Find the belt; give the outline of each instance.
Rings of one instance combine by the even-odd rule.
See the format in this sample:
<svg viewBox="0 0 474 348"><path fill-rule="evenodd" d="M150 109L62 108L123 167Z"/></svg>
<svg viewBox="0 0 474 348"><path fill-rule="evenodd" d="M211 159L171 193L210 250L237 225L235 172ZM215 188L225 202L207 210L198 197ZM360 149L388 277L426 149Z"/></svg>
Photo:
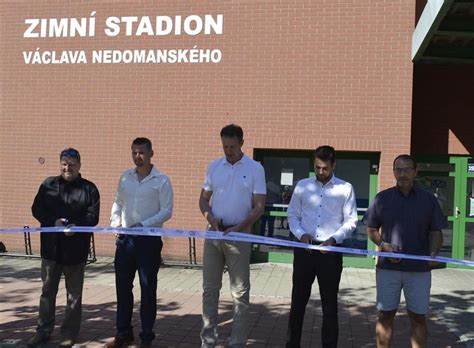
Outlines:
<svg viewBox="0 0 474 348"><path fill-rule="evenodd" d="M140 238L144 237L149 238L147 237L154 238L160 238L161 240L161 236L145 235L140 235L128 234L120 233L122 234L118 234L117 239L124 240L122 239L129 238Z"/></svg>
<svg viewBox="0 0 474 348"><path fill-rule="evenodd" d="M313 245L319 245L323 243L323 241L319 241L311 239L310 244Z"/></svg>
<svg viewBox="0 0 474 348"><path fill-rule="evenodd" d="M224 231L231 227L236 226L234 225L220 225L222 224L219 225L220 231ZM207 227L208 230L212 230L211 227L211 226L209 223Z"/></svg>
<svg viewBox="0 0 474 348"><path fill-rule="evenodd" d="M309 244L314 245L320 245L325 241L319 241L311 239L311 240ZM337 246L339 247L343 244L341 243L337 243L334 245L332 246Z"/></svg>

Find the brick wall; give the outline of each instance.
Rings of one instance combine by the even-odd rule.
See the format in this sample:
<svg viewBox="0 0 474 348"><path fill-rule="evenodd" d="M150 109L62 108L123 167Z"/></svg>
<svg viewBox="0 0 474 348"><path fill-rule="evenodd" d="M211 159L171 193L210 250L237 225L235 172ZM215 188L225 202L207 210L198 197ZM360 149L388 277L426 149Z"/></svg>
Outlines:
<svg viewBox="0 0 474 348"><path fill-rule="evenodd" d="M107 225L112 200L120 172L132 166L129 143L137 136L147 136L154 142L155 152L154 164L171 177L175 192L174 217L166 226L197 229L205 226L197 205L200 188L207 164L221 154L219 131L223 125L233 122L240 124L245 130L245 153L252 154L254 148L312 149L326 142L342 151L381 151L380 188L392 185L391 162L396 153L409 152L412 91L411 34L414 26L415 4L409 0L381 1L301 1L150 1L96 2L84 1L66 2L56 1L3 2L1 14L1 54L2 82L0 222L1 228L36 224L30 213L31 202L42 179L59 172L58 152L66 146L77 147L82 155L82 174L99 186L102 201L100 225ZM24 39L24 18L86 17L96 10L97 32L101 32L106 16L139 16L207 14L224 13L224 34L207 36L126 37L60 38ZM37 49L64 50L190 48L196 45L200 48L220 48L224 56L220 64L96 65L24 65L21 51ZM164 252L166 258L187 259L187 240L166 239ZM110 255L114 252L113 237L100 235L97 239L98 253ZM9 250L22 250L22 237L0 235ZM199 241L198 255L202 254Z"/></svg>

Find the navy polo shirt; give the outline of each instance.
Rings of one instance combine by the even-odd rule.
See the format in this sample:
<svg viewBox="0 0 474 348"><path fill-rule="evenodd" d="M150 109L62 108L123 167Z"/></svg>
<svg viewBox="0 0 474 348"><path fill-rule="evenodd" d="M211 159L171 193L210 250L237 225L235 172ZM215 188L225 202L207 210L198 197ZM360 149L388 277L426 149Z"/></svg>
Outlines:
<svg viewBox="0 0 474 348"><path fill-rule="evenodd" d="M447 221L441 210L436 198L433 194L423 190L415 185L409 195L405 196L397 187L390 188L378 193L372 202L365 215L364 221L368 227L379 229L381 227L382 238L386 242L399 246L399 252L402 253L418 255L429 255L430 231L439 231L447 227ZM427 261L423 261L403 259L398 263L393 263L387 258L383 257L379 257L377 267L385 269L416 272L430 271L430 267Z"/></svg>

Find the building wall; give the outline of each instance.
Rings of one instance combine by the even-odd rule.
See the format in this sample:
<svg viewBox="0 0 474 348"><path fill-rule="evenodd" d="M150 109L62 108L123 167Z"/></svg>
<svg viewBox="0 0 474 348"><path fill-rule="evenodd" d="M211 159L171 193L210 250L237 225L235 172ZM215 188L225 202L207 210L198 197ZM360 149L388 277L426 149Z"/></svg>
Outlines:
<svg viewBox="0 0 474 348"><path fill-rule="evenodd" d="M472 95L472 82L474 78L474 66L466 64L416 64L414 70L413 99L412 142L412 151L416 154L454 154L459 155L474 154L474 138L472 134L472 127L468 126L474 118L474 99Z"/></svg>
<svg viewBox="0 0 474 348"><path fill-rule="evenodd" d="M413 82L413 102L411 152L416 155L443 155L448 154L459 155L474 154L474 138L470 127L465 126L471 124L474 116L474 99L472 98L471 87L474 76L474 66L470 64L428 64L418 63L414 65ZM416 20L420 17L426 4L427 0L416 0Z"/></svg>
<svg viewBox="0 0 474 348"><path fill-rule="evenodd" d="M166 226L199 229L205 226L197 202L207 164L222 153L218 134L222 126L232 122L240 124L245 130L245 152L251 155L254 148L312 149L321 144L330 144L340 151L381 151L380 189L392 184L391 163L395 155L410 150L410 137L412 97L412 64L410 60L411 34L414 27L415 5L409 0L379 1L311 1L307 0L279 1L179 1L67 2L53 1L4 2L1 13L2 33L1 40L2 100L0 169L1 173L0 224L2 228L38 224L31 216L30 206L40 183L45 177L59 173L58 152L71 145L82 153L82 175L96 183L101 193L101 225L107 225L112 201L120 172L132 166L129 143L137 136L147 136L154 142L155 154L154 163L171 178L175 192L175 215ZM204 15L224 14L224 30L222 35L140 36L107 37L102 34L84 38L23 38L25 18L87 17L96 10L97 33L103 33L103 23L108 16ZM219 48L224 56L219 64L145 64L25 65L21 52L37 49L65 50L194 48ZM187 259L187 240L165 239L164 258ZM113 255L114 249L113 236L96 236L98 254ZM22 250L22 236L0 235L10 251ZM33 236L34 248L38 247L37 236ZM198 241L198 256L202 244Z"/></svg>

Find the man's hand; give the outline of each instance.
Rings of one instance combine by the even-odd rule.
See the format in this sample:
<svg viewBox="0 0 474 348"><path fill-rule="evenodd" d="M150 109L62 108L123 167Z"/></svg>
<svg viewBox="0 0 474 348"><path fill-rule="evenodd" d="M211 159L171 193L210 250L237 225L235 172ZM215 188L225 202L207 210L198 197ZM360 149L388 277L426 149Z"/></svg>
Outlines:
<svg viewBox="0 0 474 348"><path fill-rule="evenodd" d="M225 235L231 232L237 232L241 231L241 226L239 225L232 225L234 226L229 227L223 231Z"/></svg>
<svg viewBox="0 0 474 348"><path fill-rule="evenodd" d="M436 261L430 261L428 262L431 268L435 268L439 266L440 264L440 262ZM438 256L439 251L434 251L430 253L431 258L432 257L434 257Z"/></svg>
<svg viewBox="0 0 474 348"><path fill-rule="evenodd" d="M220 223L211 213L207 214L206 218L210 226L210 230L217 231L221 231L220 224Z"/></svg>
<svg viewBox="0 0 474 348"><path fill-rule="evenodd" d="M119 228L123 226L120 224L118 225L111 225L111 227ZM115 239L117 239L121 234L119 233L114 233Z"/></svg>
<svg viewBox="0 0 474 348"><path fill-rule="evenodd" d="M64 232L67 237L69 237L75 234L75 232L70 231L66 231ZM68 224L66 227L66 229L69 229L75 226L75 224Z"/></svg>
<svg viewBox="0 0 474 348"><path fill-rule="evenodd" d="M311 242L312 238L307 234L303 234L301 238L300 237L300 242L307 244L311 244ZM312 250L311 249L307 249L305 250L309 253L311 253Z"/></svg>
<svg viewBox="0 0 474 348"><path fill-rule="evenodd" d="M300 239L301 242L306 244L310 244L312 239L308 234L303 234L303 235Z"/></svg>
<svg viewBox="0 0 474 348"><path fill-rule="evenodd" d="M320 244L320 246L331 246L336 245L336 241L332 236L325 241ZM328 252L329 251L322 250L318 250L323 254L327 254Z"/></svg>
<svg viewBox="0 0 474 348"><path fill-rule="evenodd" d="M72 224L69 224L67 219L63 218L60 218L55 221L55 226L58 227L67 227L64 229L69 229L74 226L76 225ZM64 231L64 234L69 237L75 234L73 233L75 232L68 231Z"/></svg>
<svg viewBox="0 0 474 348"><path fill-rule="evenodd" d="M379 248L380 248L380 251L392 253L395 253L399 251L399 246L384 242L382 242L382 243ZM390 261L394 263L398 263L402 260L399 258L389 258Z"/></svg>
<svg viewBox="0 0 474 348"><path fill-rule="evenodd" d="M68 220L64 218L60 218L55 221L55 226L58 227L66 226L68 224Z"/></svg>
<svg viewBox="0 0 474 348"><path fill-rule="evenodd" d="M430 256L434 257L438 255L441 248L443 244L443 236L441 231L430 231ZM438 267L440 266L440 262L433 261L429 261L429 265L433 268Z"/></svg>

